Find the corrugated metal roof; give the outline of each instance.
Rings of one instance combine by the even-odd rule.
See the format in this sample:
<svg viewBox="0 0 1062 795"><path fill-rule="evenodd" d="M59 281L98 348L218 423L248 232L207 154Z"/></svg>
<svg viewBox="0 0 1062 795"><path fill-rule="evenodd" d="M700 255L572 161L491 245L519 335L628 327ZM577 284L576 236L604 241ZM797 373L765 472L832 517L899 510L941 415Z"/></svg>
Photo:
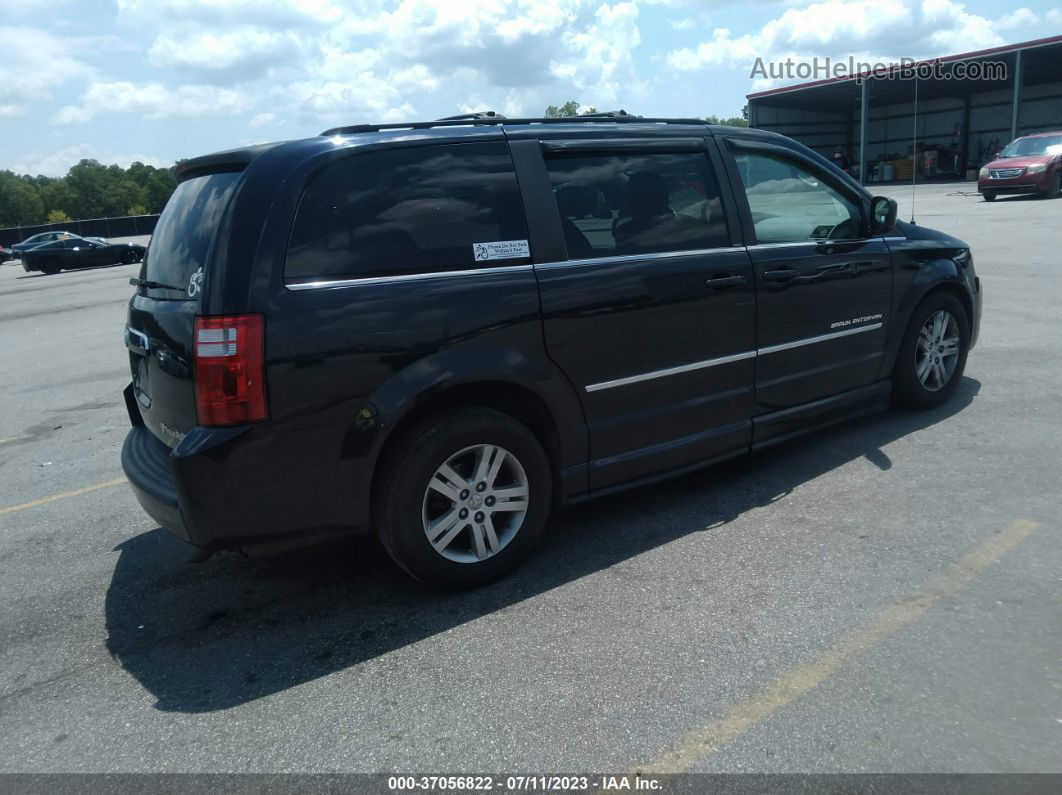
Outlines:
<svg viewBox="0 0 1062 795"><path fill-rule="evenodd" d="M946 63L978 59L993 55L1003 55L1018 51L1049 46L1062 46L1062 34L1049 37L970 52L916 61L911 67L919 64ZM847 75L841 77L829 78L770 89L745 95L747 99L752 100L774 95L813 88L819 86L840 84L856 81L857 75ZM889 70L897 70L902 67L898 63L891 66Z"/></svg>

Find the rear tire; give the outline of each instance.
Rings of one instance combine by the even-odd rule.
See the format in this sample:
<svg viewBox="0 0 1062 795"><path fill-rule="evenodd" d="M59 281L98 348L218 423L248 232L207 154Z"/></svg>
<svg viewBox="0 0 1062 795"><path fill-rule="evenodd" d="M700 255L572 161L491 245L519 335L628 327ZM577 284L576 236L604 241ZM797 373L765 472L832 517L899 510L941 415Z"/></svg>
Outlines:
<svg viewBox="0 0 1062 795"><path fill-rule="evenodd" d="M984 201L989 202L995 201L997 195L993 192L985 191L982 193Z"/></svg>
<svg viewBox="0 0 1062 795"><path fill-rule="evenodd" d="M549 461L538 440L526 427L507 415L489 409L467 408L423 420L395 440L376 480L378 492L373 513L380 539L391 557L415 579L442 588L461 589L479 586L503 576L525 559L541 537L551 506L552 479Z"/></svg>
<svg viewBox="0 0 1062 795"><path fill-rule="evenodd" d="M52 258L43 261L40 266L41 272L47 275L54 275L59 273L62 269L62 263L57 259Z"/></svg>
<svg viewBox="0 0 1062 795"><path fill-rule="evenodd" d="M926 297L914 311L902 341L893 370L894 398L899 404L915 409L927 409L942 405L954 394L962 378L969 349L970 327L966 309L958 298L948 292L935 292Z"/></svg>

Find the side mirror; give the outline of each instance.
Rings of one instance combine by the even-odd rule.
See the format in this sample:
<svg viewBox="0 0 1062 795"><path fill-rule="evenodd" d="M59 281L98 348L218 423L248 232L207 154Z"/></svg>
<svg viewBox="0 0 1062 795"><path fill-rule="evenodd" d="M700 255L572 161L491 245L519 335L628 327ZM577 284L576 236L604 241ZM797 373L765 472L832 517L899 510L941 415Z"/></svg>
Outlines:
<svg viewBox="0 0 1062 795"><path fill-rule="evenodd" d="M999 159L1002 152L998 151L993 155L993 159Z"/></svg>
<svg viewBox="0 0 1062 795"><path fill-rule="evenodd" d="M880 196L876 196L872 199L871 212L871 233L876 234L881 234L892 230L895 226L898 211L896 200Z"/></svg>

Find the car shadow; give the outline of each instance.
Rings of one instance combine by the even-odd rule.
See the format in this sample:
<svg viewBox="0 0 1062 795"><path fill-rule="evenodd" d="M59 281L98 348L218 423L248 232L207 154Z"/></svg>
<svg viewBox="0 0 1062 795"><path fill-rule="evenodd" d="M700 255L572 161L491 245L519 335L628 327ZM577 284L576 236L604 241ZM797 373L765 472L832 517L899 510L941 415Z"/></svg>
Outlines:
<svg viewBox="0 0 1062 795"><path fill-rule="evenodd" d="M203 563L189 563L188 547L159 528L124 541L106 597L107 648L115 659L157 699L156 707L163 711L202 712L224 709L272 694L372 659L588 575L695 532L706 532L704 543L713 544L712 533L748 511L781 499L804 483L862 456L884 471L892 466L882 447L960 412L977 397L981 384L965 377L949 405L925 412L892 411L829 429L795 442L614 498L574 507L555 514L542 544L527 563L503 581L466 593L439 593L410 580L390 561L372 536L361 536L274 557L247 560L234 554L217 555ZM680 523L658 520L664 512L673 515L677 508L685 519Z"/></svg>

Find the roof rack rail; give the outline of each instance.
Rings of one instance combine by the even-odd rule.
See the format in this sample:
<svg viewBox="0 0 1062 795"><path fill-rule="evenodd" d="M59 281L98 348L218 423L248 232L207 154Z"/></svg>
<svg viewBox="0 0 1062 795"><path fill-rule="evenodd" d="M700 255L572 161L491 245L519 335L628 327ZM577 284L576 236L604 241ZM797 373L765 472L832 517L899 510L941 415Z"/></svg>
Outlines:
<svg viewBox="0 0 1062 795"><path fill-rule="evenodd" d="M506 119L506 117L494 111L482 111L445 117L435 120L438 121L450 121L469 120L492 119Z"/></svg>
<svg viewBox="0 0 1062 795"><path fill-rule="evenodd" d="M537 124L611 123L674 124L709 126L705 120L694 118L669 118L639 117L614 111L603 114L545 118L537 117L508 119L500 115L488 116L480 114L467 114L475 118L462 117L423 122L406 122L379 124L362 124L334 127L321 132L320 136L332 136L391 130L416 129L427 129L441 127L472 125L514 125Z"/></svg>

